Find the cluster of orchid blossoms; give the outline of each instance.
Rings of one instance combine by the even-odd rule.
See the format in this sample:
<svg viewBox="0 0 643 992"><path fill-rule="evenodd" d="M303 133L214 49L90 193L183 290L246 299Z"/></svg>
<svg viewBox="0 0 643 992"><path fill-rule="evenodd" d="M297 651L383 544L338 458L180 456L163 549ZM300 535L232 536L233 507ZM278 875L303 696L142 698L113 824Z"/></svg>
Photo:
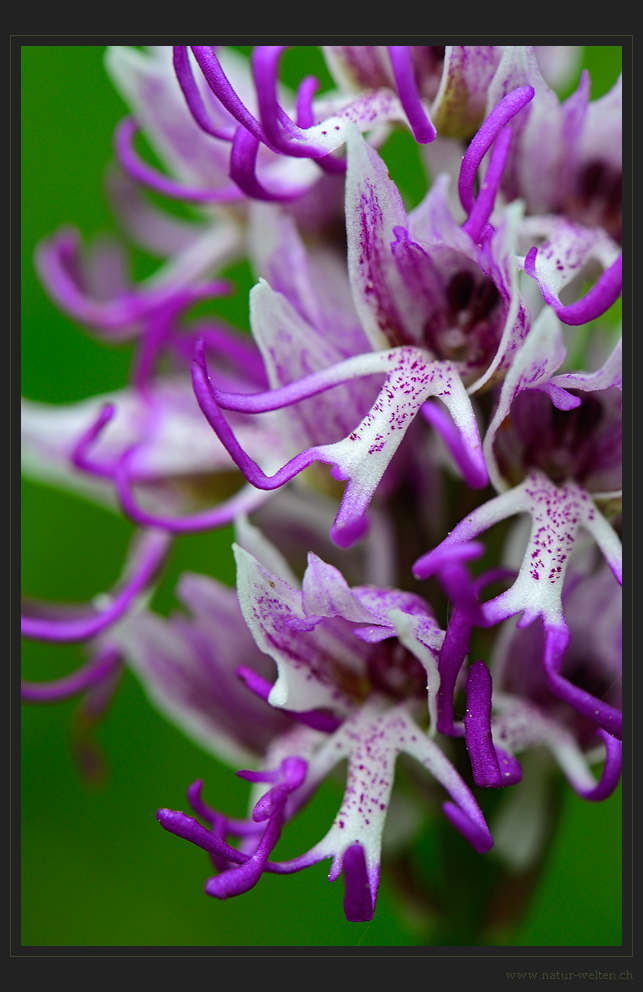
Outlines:
<svg viewBox="0 0 643 992"><path fill-rule="evenodd" d="M157 272L138 286L128 282L124 248L108 238L86 248L74 229L62 229L39 245L36 262L43 285L59 307L103 342L136 341L134 366L126 389L66 407L23 403L23 462L26 473L121 510L138 528L119 587L83 607L24 602L23 635L51 642L87 642L87 665L57 683L23 683L23 699L44 702L80 693L96 713L106 705L123 664L131 666L156 706L193 739L253 783L248 819L233 819L206 804L199 780L187 790L193 813L159 809L160 825L208 852L216 870L204 891L221 899L247 892L265 872L288 874L331 857L330 881L343 875L346 919L365 922L375 914L384 830L399 754L418 762L451 823L482 856L495 843L477 800L485 789L513 789L522 778L520 756L533 752L530 772L493 830L499 853L519 867L537 856L546 831L532 801L550 767L558 766L578 795L595 802L612 794L621 772L621 342L600 319L621 293L621 84L592 102L588 73L562 104L550 86L575 58L572 49L493 46L327 47L323 53L337 88L317 98L318 80L307 76L293 96L278 83L282 47L260 46L249 61L231 49L174 47L110 48L106 69L133 112L117 129L108 192L130 240L162 260ZM204 575L184 574L176 595L187 611L163 619L148 607L173 537L235 525L236 591ZM281 831L341 761L348 762L344 797L334 821L311 849L288 861L270 860ZM407 128L420 145L433 181L424 200L409 213L378 152L393 127ZM212 318L190 317L192 304L228 293L224 267L247 256L258 278L249 298L252 339ZM145 197L146 188L192 206L192 221L165 212ZM134 145L140 128L167 171L147 165ZM484 631L487 661L470 656L472 638ZM481 536L505 520L502 541ZM391 833L405 834L392 803Z"/></svg>

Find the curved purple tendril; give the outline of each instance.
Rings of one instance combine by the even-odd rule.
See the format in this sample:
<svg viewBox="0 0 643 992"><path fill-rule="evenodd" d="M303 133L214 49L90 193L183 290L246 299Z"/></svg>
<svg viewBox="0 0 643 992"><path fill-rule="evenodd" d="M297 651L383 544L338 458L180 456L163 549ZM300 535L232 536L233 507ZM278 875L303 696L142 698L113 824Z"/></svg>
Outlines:
<svg viewBox="0 0 643 992"><path fill-rule="evenodd" d="M291 157L312 158L326 171L333 173L346 171L346 161L339 161L325 150L306 143L305 129L314 125L311 102L319 81L309 76L305 86L300 87L297 97L297 111L298 121L296 125L278 103L276 89L279 61L283 52L289 46L257 46L252 53L252 65L262 126L272 147ZM304 127L298 123L301 119L309 121ZM289 135L291 140L284 137L281 128ZM309 81L314 79L315 89Z"/></svg>
<svg viewBox="0 0 643 992"><path fill-rule="evenodd" d="M231 125L227 128L221 127L213 123L210 118L193 75L186 46L173 46L173 64L179 84L188 107L195 121L202 130L211 136L220 140L231 141L234 135L235 127Z"/></svg>
<svg viewBox="0 0 643 992"><path fill-rule="evenodd" d="M113 479L116 469L117 463L111 466L90 460L87 454L88 450L96 440L105 427L113 418L116 412L116 406L112 403L108 403L103 406L94 422L83 434L77 442L71 454L72 464L77 468L88 473L102 478Z"/></svg>
<svg viewBox="0 0 643 992"><path fill-rule="evenodd" d="M71 674L54 681L39 683L21 681L21 697L24 702L37 703L57 702L71 698L89 688L94 687L103 682L123 664L120 652L112 646L106 646L94 658Z"/></svg>
<svg viewBox="0 0 643 992"><path fill-rule="evenodd" d="M454 726L453 713L453 706L457 677L468 652L472 632L475 625L470 609L463 607L456 597L454 610L448 622L446 634L440 653L438 664L440 679L440 686L436 696L438 716L437 721L437 728L439 732L449 736L461 736L463 731ZM516 577L515 571L503 568L497 568L488 571L471 583L472 592L474 596L490 583Z"/></svg>
<svg viewBox="0 0 643 992"><path fill-rule="evenodd" d="M484 156L507 123L534 98L535 89L531 86L523 86L514 90L503 98L485 120L469 145L463 159L458 184L458 190L462 206L469 215L476 204L473 192L476 173Z"/></svg>
<svg viewBox="0 0 643 992"><path fill-rule="evenodd" d="M149 383L157 358L164 347L173 337L173 322L181 312L198 301L230 294L233 287L227 280L219 280L202 285L183 288L159 303L154 312L149 315L147 325L141 333L139 346L131 372L131 380L139 390L145 392Z"/></svg>
<svg viewBox="0 0 643 992"><path fill-rule="evenodd" d="M436 403L428 401L421 406L420 410L424 418L442 438L460 469L468 485L474 489L480 489L485 487L490 483L484 462L477 462L472 459L468 448L463 442L452 419L444 408Z"/></svg>
<svg viewBox="0 0 643 992"><path fill-rule="evenodd" d="M260 832L263 828L254 821L246 819L241 820L229 817L215 810L207 804L202 798L203 781L198 779L188 787L187 798L195 812L210 825L221 839L225 839L226 834L232 834L240 837L253 836Z"/></svg>
<svg viewBox="0 0 643 992"><path fill-rule="evenodd" d="M304 129L314 126L315 121L312 106L312 100L319 86L319 80L312 75L303 79L297 91L296 102L297 126ZM338 159L331 153L314 160L324 171L332 174L345 173L347 166L346 159Z"/></svg>
<svg viewBox="0 0 643 992"><path fill-rule="evenodd" d="M527 274L537 282L546 303L550 305L561 321L568 325L577 326L595 319L600 316L616 302L622 291L622 252L611 266L604 271L595 286L581 299L567 306L563 305L539 278L536 269L537 248L533 247L527 254L524 267Z"/></svg>
<svg viewBox="0 0 643 992"><path fill-rule="evenodd" d="M209 87L228 112L254 137L275 151L279 151L268 140L260 124L239 98L222 69L218 59L211 46L191 46L192 51Z"/></svg>
<svg viewBox="0 0 643 992"><path fill-rule="evenodd" d="M618 741L622 740L622 713L615 708L580 688L575 686L560 674L565 652L570 639L569 630L545 625L545 641L544 664L548 685L553 694L567 703L576 711L604 730Z"/></svg>
<svg viewBox="0 0 643 992"><path fill-rule="evenodd" d="M307 76L301 82L298 88L296 96L296 106L297 126L301 129L306 129L314 125L314 117L312 107L312 101L319 87L319 80L314 76Z"/></svg>
<svg viewBox="0 0 643 992"><path fill-rule="evenodd" d="M500 132L493 146L488 167L477 198L469 216L462 226L462 230L468 234L474 243L478 244L493 233L493 228L487 222L493 210L495 200L505 169L512 137L512 129L506 125Z"/></svg>
<svg viewBox="0 0 643 992"><path fill-rule="evenodd" d="M483 787L501 787L516 784L522 777L520 765L516 759L501 749L496 748L492 740L491 723L492 691L492 678L488 668L482 661L475 661L469 670L466 687L467 701L467 709L464 717L465 739L470 758L475 785Z"/></svg>
<svg viewBox="0 0 643 992"><path fill-rule="evenodd" d="M388 50L398 93L401 103L411 126L415 140L419 143L429 143L434 141L437 133L422 104L414 76L410 46L388 46Z"/></svg>
<svg viewBox="0 0 643 992"><path fill-rule="evenodd" d="M192 375L194 391L200 407L210 425L226 448L239 468L251 484L257 488L272 490L282 486L319 457L315 449L310 449L295 456L272 476L268 477L241 447L220 410L214 390L209 378L202 339L195 345L195 355L192 367Z"/></svg>
<svg viewBox="0 0 643 992"><path fill-rule="evenodd" d="M157 305L158 293L140 293L136 295L130 293L108 303L93 301L85 295L79 286L73 270L78 269L77 253L79 249L80 237L76 229L64 228L52 236L42 241L37 248L35 258L38 274L44 286L58 305L69 314L96 330L107 331L121 331L141 319Z"/></svg>
<svg viewBox="0 0 643 992"><path fill-rule="evenodd" d="M158 528L171 533L194 533L230 524L238 513L251 511L261 505L265 498L260 494L241 490L213 508L196 514L176 518L150 513L141 509L134 498L129 467L130 462L140 448L140 444L130 447L111 465L101 464L89 458L87 452L116 411L114 404L106 404L95 421L77 443L72 455L72 463L80 469L91 474L108 479L115 484L123 512L136 523L144 527Z"/></svg>
<svg viewBox="0 0 643 992"><path fill-rule="evenodd" d="M294 157L306 157L319 158L327 154L326 150L295 142L305 140L305 136L285 112L277 101L276 84L279 61L283 52L287 46L257 46L252 53L252 66L262 127L269 143L281 153ZM281 127L287 132L291 140L284 137Z"/></svg>
<svg viewBox="0 0 643 992"><path fill-rule="evenodd" d="M280 710L295 721L325 733L333 733L341 725L342 721L331 714L318 710L312 710L300 712L284 709ZM264 679L251 669L244 666L238 666L236 674L242 679L249 689L266 702L273 687L271 683Z"/></svg>
<svg viewBox="0 0 643 992"><path fill-rule="evenodd" d="M159 527L174 534L187 533L196 533L228 525L241 512L249 512L264 500L242 489L221 503L210 509L196 514L180 517L171 517L150 513L140 508L136 503L132 489L132 482L129 470L130 461L135 456L139 446L135 445L124 453L114 469L113 480L116 486L119 500L124 513L132 520L142 526Z"/></svg>
<svg viewBox="0 0 643 992"><path fill-rule="evenodd" d="M153 530L144 534L140 540L141 547L135 553L140 559L122 589L115 597L111 605L99 614L71 619L21 616L21 632L23 636L35 639L63 643L71 643L91 638L113 623L123 615L134 599L151 581L165 558L171 540L169 535L159 530ZM47 605L44 609L52 609Z"/></svg>
<svg viewBox="0 0 643 992"><path fill-rule="evenodd" d="M269 821L255 851L241 867L232 868L208 880L205 886L206 894L223 899L246 892L256 884L266 867L269 854L279 839L285 819L285 807L289 794L303 784L307 771L307 761L297 756L291 756L282 761L280 769L274 772L238 772L240 776L251 781L276 781L276 785L263 795L255 805L252 815L253 822Z"/></svg>
<svg viewBox="0 0 643 992"><path fill-rule="evenodd" d="M298 198L306 192L308 187L295 188L289 192L274 193L265 188L256 177L256 162L259 145L259 140L240 125L236 131L232 146L230 161L230 177L245 195L255 199L271 202L289 202Z"/></svg>
<svg viewBox="0 0 643 992"><path fill-rule="evenodd" d="M147 164L139 157L134 148L133 139L140 128L133 117L126 117L117 125L114 135L114 147L117 160L126 173L134 180L147 186L167 197L196 203L219 202L233 202L242 199L240 191L232 187L214 190L205 190L191 187L171 179Z"/></svg>
<svg viewBox="0 0 643 992"><path fill-rule="evenodd" d="M265 390L270 389L261 353L252 339L225 326L219 326L209 322L195 322L188 333L175 337L172 343L174 348L190 366L193 359L195 345L198 338L203 338L206 346L219 357L223 356L247 378L251 378L259 389Z"/></svg>
<svg viewBox="0 0 643 992"><path fill-rule="evenodd" d="M158 821L165 830L191 842L200 847L212 855L223 857L227 861L242 865L247 862L251 856L243 854L235 849L206 829L193 818L181 812L164 808L157 811L156 816Z"/></svg>
<svg viewBox="0 0 643 992"><path fill-rule="evenodd" d="M594 788L586 790L576 790L585 800L597 802L607 799L615 790L620 780L622 765L622 742L600 727L597 732L605 742L606 748L606 758L600 781Z"/></svg>
<svg viewBox="0 0 643 992"><path fill-rule="evenodd" d="M493 839L481 814L480 818L482 822L477 823L458 806L454 803L447 801L442 806L443 811L452 824L469 842L477 853L487 853L493 846Z"/></svg>
<svg viewBox="0 0 643 992"><path fill-rule="evenodd" d="M365 922L373 919L375 908L374 901L370 887L364 849L361 844L356 842L347 848L342 858L342 872L345 886L344 909L346 919L350 922Z"/></svg>

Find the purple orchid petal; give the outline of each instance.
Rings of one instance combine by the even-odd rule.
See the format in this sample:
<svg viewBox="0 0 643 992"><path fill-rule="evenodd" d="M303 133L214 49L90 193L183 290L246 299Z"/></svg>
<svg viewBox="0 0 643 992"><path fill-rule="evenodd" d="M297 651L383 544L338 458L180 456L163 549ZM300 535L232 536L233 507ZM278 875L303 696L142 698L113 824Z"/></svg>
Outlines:
<svg viewBox="0 0 643 992"><path fill-rule="evenodd" d="M267 189L258 179L256 175L256 165L259 148L260 140L244 128L240 126L235 133L230 160L230 177L245 195L255 199L271 202L290 202L301 197L308 187L300 185L273 192Z"/></svg>
<svg viewBox="0 0 643 992"><path fill-rule="evenodd" d="M42 611L38 604L27 603L34 615L21 617L21 631L23 636L52 642L71 643L89 639L113 624L124 615L135 602L136 598L153 580L167 555L172 540L168 535L158 530L150 530L137 535L128 554L124 584L120 591L109 596L109 606L97 613L68 620L64 606L61 615L56 616L55 607L45 606L46 618L41 615Z"/></svg>
<svg viewBox="0 0 643 992"><path fill-rule="evenodd" d="M457 806L451 802L445 802L442 807L443 811L452 824L469 842L477 853L487 853L493 845L493 840L489 832L482 827L468 816Z"/></svg>
<svg viewBox="0 0 643 992"><path fill-rule="evenodd" d="M273 386L281 385L332 364L338 360L369 351L369 345L354 308L345 263L340 254L308 250L292 216L283 211L256 203L252 205L250 215L249 248L254 267L262 278L250 293L251 323L253 335L260 345L266 365L272 366ZM324 362L314 369L307 364L306 354L310 346L311 336L315 342L316 360ZM305 323L294 327L288 317L288 304ZM279 309L277 293L286 298L283 306ZM273 314L276 325L263 313L264 309ZM289 335L279 330L283 324L288 325ZM302 340L297 340L298 332L302 334Z"/></svg>
<svg viewBox="0 0 643 992"><path fill-rule="evenodd" d="M414 76L410 46L387 46L390 58L396 85L401 102L410 124L416 141L423 144L432 142L436 136L436 131L421 103L420 98Z"/></svg>
<svg viewBox="0 0 643 992"><path fill-rule="evenodd" d="M319 80L313 76L303 78L297 92L296 101L297 127L301 129L307 129L315 126L315 115L313 109L313 98L320 85ZM315 159L316 163L326 172L332 174L344 174L346 170L346 160L336 159L333 155L329 154Z"/></svg>
<svg viewBox="0 0 643 992"><path fill-rule="evenodd" d="M426 767L451 795L457 819L464 825L477 850L488 850L493 844L481 813L470 791L434 741L421 731L402 703L388 710L380 699L371 698L358 709L309 761L309 782L313 783L324 777L343 757L348 757L348 778L342 805L328 834L306 854L310 863L332 855L334 860L329 877L331 882L340 875L344 853L354 844L362 846L371 896L374 904L378 890L381 836L391 791L396 757L401 752L407 753Z"/></svg>
<svg viewBox="0 0 643 992"><path fill-rule="evenodd" d="M370 888L364 849L358 842L345 849L342 864L342 871L345 887L344 910L346 919L351 922L364 922L372 919L375 911L375 902Z"/></svg>
<svg viewBox="0 0 643 992"><path fill-rule="evenodd" d="M73 228L64 228L38 245L35 258L37 270L45 289L59 306L76 320L90 327L110 341L127 340L140 332L142 321L154 322L166 312L177 313L197 300L229 293L229 284L220 280L204 283L202 278L210 268L226 261L239 238L223 225L221 231L216 225L192 238L182 250L145 282L136 286L120 285L98 286L99 296L91 285L91 274L96 265L96 247L92 246L86 261L82 256L80 236ZM100 263L104 274L107 267L104 257Z"/></svg>
<svg viewBox="0 0 643 992"><path fill-rule="evenodd" d="M306 762L298 757L292 756L285 759L277 769L256 771L248 770L237 771L237 775L247 781L254 782L281 783L288 789L285 791L291 791L299 787L305 779L307 768ZM255 810L260 809L260 815L253 815L254 822L261 822L269 817L271 813L265 814L266 806L266 795L256 805Z"/></svg>
<svg viewBox="0 0 643 992"><path fill-rule="evenodd" d="M132 488L130 464L137 452L137 448L132 448L124 454L115 468L113 476L122 510L132 520L142 526L158 527L170 533L197 533L228 525L241 513L250 513L265 503L269 496L250 485L243 486L237 493L210 510L184 517L174 517L146 512L136 504Z"/></svg>
<svg viewBox="0 0 643 992"><path fill-rule="evenodd" d="M107 331L127 330L129 336L131 332L131 326L141 319L157 301L153 298L141 297L128 293L108 303L91 300L80 286L79 276L80 260L79 256L80 236L74 228L65 228L40 243L37 249L35 259L37 271L45 288L60 307L88 325Z"/></svg>
<svg viewBox="0 0 643 992"><path fill-rule="evenodd" d="M226 763L244 767L255 762L275 735L292 726L287 717L254 697L239 680L236 673L240 664L250 665L262 678L270 675L274 665L256 647L242 616L236 592L204 576L184 575L179 582L178 597L191 610L189 618L177 612L168 621L149 612L130 618L120 625L114 637L154 706L193 741Z"/></svg>
<svg viewBox="0 0 643 992"><path fill-rule="evenodd" d="M105 63L113 82L145 133L147 139L170 176L186 187L201 190L219 190L231 188L228 176L230 145L228 140L220 140L204 132L192 115L180 86L174 66L172 46L154 46L142 51L126 46L114 46L107 49ZM235 129L236 122L219 103L211 98L207 85L199 73L196 82L212 123L225 130ZM246 90L250 82L244 59L227 50L224 55L227 71L238 77L245 77Z"/></svg>
<svg viewBox="0 0 643 992"><path fill-rule="evenodd" d="M565 324L574 326L586 323L599 317L615 303L622 291L622 254L605 270L597 283L580 301L564 306L560 301L557 295L550 290L543 277L539 277L537 267L538 249L533 247L525 258L525 272L539 283L543 297Z"/></svg>
<svg viewBox="0 0 643 992"><path fill-rule="evenodd" d="M206 894L223 899L246 892L256 884L265 869L269 854L279 839L285 816L284 810L289 794L297 789L303 784L307 770L307 762L298 756L290 756L281 763L280 769L274 771L248 772L238 772L240 776L251 781L273 781L277 784L261 797L255 805L252 815L253 822L269 821L254 854L241 867L230 869L215 877L208 880L205 887Z"/></svg>
<svg viewBox="0 0 643 992"><path fill-rule="evenodd" d="M606 762L598 785L589 767L588 758L581 750L575 737L561 720L546 713L540 708L517 697L499 695L493 702L501 709L501 715L493 721L493 734L497 752L501 751L498 741L519 752L534 745L544 744L551 752L574 790L582 797L590 801L601 801L609 796L619 784L622 759L622 746L619 740L601 728L597 728L597 735L603 739L606 745Z"/></svg>
<svg viewBox="0 0 643 992"><path fill-rule="evenodd" d="M281 262L275 261L270 267L283 291L275 292L263 279L250 292L250 317L253 336L262 354L270 385L275 388L293 384L317 372L324 372L353 354L370 350L364 336L355 334L353 327L346 328L346 318L337 321L334 336L327 333L330 316L326 317L313 283L315 272L309 268L303 246L288 223L284 223L282 233L275 248L277 257L282 256ZM314 399L300 401L287 415L279 415L281 433L292 451L346 436L363 418L377 395L375 383L367 379L336 386L332 394L317 393ZM332 338L337 334L338 339L344 329L343 342L335 343ZM289 276L279 278L285 266L289 268Z"/></svg>
<svg viewBox="0 0 643 992"><path fill-rule="evenodd" d="M552 311L546 308L538 317L524 343L515 357L503 383L497 406L484 439L483 447L491 481L498 491L504 491L508 486L500 474L494 450L494 443L499 429L509 415L512 403L522 390L529 389L548 390L550 397L557 407L569 409L579 405L581 400L566 393L562 396L551 395L551 380L554 372L560 367L566 355L560 326Z"/></svg>
<svg viewBox="0 0 643 992"><path fill-rule="evenodd" d="M467 698L467 707L464 717L465 739L471 761L474 780L476 785L486 787L497 786L500 780L500 772L497 756L493 745L491 733L491 709L492 681L489 671L483 661L477 661L470 667L466 686Z"/></svg>
<svg viewBox="0 0 643 992"><path fill-rule="evenodd" d="M492 738L491 716L492 698L492 681L490 672L483 661L477 661L470 667L466 686L467 698L467 709L464 717L465 739L471 761L474 780L477 786L496 788L515 784L522 778L520 764L514 757L495 745Z"/></svg>
<svg viewBox="0 0 643 992"><path fill-rule="evenodd" d="M87 663L71 674L55 681L43 683L21 682L21 698L24 702L41 703L55 702L68 699L102 683L116 672L122 666L122 658L120 652L112 646L108 645Z"/></svg>
<svg viewBox="0 0 643 992"><path fill-rule="evenodd" d="M535 92L533 86L522 86L513 90L501 100L489 115L471 142L463 159L458 186L461 203L466 212L470 214L474 207L475 201L473 190L475 177L482 160L502 129L518 113L533 99Z"/></svg>
<svg viewBox="0 0 643 992"><path fill-rule="evenodd" d="M331 714L316 710L300 712L282 709L284 714L294 720L321 732L332 733L340 726L341 721ZM264 679L252 670L244 666L240 666L237 670L238 675L257 696L267 702L274 685Z"/></svg>

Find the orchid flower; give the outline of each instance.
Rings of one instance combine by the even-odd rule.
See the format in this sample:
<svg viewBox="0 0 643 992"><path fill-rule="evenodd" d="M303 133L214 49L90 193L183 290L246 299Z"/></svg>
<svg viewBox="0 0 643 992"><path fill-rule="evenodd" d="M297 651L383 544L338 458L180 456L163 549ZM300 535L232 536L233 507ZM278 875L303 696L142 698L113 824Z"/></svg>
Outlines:
<svg viewBox="0 0 643 992"><path fill-rule="evenodd" d="M160 809L158 819L166 829L210 851L221 873L208 881L205 892L223 899L244 892L257 882L263 870L287 874L332 856L331 882L343 872L346 888L345 911L349 921L372 919L379 881L381 837L392 788L396 755L404 751L424 765L452 796L444 805L444 813L480 853L489 849L492 842L483 817L470 791L436 743L422 728L420 703L424 694L434 724L438 653L443 637L427 604L415 595L368 586L350 589L340 572L311 554L301 590L263 565L249 552L236 545L238 600L248 629L220 647L216 699L225 702L227 723L236 726L237 737L247 732L247 721L232 701L223 666L229 669L234 655L247 659L239 672L247 686L267 703L265 719L256 721L256 733L280 711L305 728L276 738L260 771L238 773L253 783L272 783L272 788L254 796L251 820L240 824L204 807L194 786L188 794L193 807L212 827L208 832L183 814ZM220 702L209 702L206 667L191 660L199 643L207 651L207 625L216 626L217 613L234 594L196 576L184 582L187 601L199 610L191 628L175 619L173 633L162 631L162 622L151 617L136 618L122 626L119 642L155 695L161 693L161 706L184 726L202 725L204 710L210 720ZM284 825L338 762L349 757L345 799L327 836L305 854L285 863L267 861ZM244 529L245 540L285 574L290 575L277 553L252 529ZM253 666L268 653L277 664L278 676L272 688ZM220 753L221 718L207 742ZM176 636L191 629L192 648L181 647ZM227 846L226 836L238 836L243 842L239 850ZM247 630L252 634L259 653L247 650ZM268 821L263 831L254 825Z"/></svg>

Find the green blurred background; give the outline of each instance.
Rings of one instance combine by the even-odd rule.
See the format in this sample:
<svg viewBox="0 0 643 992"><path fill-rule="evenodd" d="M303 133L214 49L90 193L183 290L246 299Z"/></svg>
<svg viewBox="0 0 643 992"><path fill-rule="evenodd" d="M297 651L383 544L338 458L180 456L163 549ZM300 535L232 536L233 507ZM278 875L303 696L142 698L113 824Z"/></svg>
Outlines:
<svg viewBox="0 0 643 992"><path fill-rule="evenodd" d="M248 787L235 774L189 742L150 707L136 679L126 672L111 709L95 734L108 770L102 785L83 782L70 749L70 726L77 703L22 708L22 945L29 946L388 946L425 944L427 939L402 911L384 876L374 922L365 925L347 924L342 913L343 883L327 884L329 861L290 877L264 876L252 893L221 903L202 894L210 863L203 852L161 830L153 814L159 806L186 810L185 789L197 777L204 778L206 800L233 815L244 815ZM102 346L54 308L40 287L33 270L33 250L39 239L66 223L76 224L86 238L115 227L102 191L102 176L111 156L112 130L127 110L103 70L101 46L25 46L22 51L22 391L30 399L62 404L120 387L126 380L132 348ZM621 791L604 804L586 804L566 789L560 829L517 942L521 946L613 946L621 944ZM65 601L84 601L111 586L119 574L132 529L128 522L73 496L25 481L22 490L22 589L26 595ZM231 530L178 539L154 605L164 613L174 606L172 591L180 573L187 569L216 576L233 584ZM342 798L340 784L330 780L281 842L280 855L288 858L306 849L326 832ZM30 680L50 680L73 670L84 658L82 647L55 647L23 641L23 675ZM413 143L396 133L386 149L387 163L410 206L419 201L426 188ZM591 70L593 98L609 90L620 70L620 46L586 47L583 64ZM283 79L292 85L310 70L328 80L318 50L300 47L286 54ZM249 271L242 265L234 271L240 291L218 311L246 329ZM139 279L155 267L150 259L134 252L134 274Z"/></svg>

